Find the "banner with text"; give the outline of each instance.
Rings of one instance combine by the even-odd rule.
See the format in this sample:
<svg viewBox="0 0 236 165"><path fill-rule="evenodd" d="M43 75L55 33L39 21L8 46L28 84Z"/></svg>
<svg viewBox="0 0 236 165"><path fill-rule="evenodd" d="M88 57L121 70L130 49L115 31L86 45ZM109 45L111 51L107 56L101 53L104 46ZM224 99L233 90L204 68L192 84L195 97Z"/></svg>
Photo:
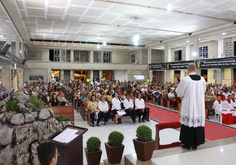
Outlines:
<svg viewBox="0 0 236 165"><path fill-rule="evenodd" d="M201 69L216 68L236 68L236 58L230 57L232 58L224 58L210 59L198 60L196 61L197 69Z"/></svg>
<svg viewBox="0 0 236 165"><path fill-rule="evenodd" d="M154 64L149 64L149 70L165 70L166 66L165 68L165 63L156 63Z"/></svg>
<svg viewBox="0 0 236 165"><path fill-rule="evenodd" d="M187 69L189 64L191 63L195 63L194 62L193 60L189 61L185 61L173 62L167 62L166 64L166 68L167 70L176 69Z"/></svg>

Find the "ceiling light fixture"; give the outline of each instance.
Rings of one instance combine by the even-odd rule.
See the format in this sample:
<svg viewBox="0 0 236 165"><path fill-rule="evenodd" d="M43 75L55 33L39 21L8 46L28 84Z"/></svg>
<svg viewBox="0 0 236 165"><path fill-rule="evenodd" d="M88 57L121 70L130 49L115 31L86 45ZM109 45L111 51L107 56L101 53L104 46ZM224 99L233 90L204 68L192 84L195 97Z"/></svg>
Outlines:
<svg viewBox="0 0 236 165"><path fill-rule="evenodd" d="M188 39L186 42L189 43Z"/></svg>
<svg viewBox="0 0 236 165"><path fill-rule="evenodd" d="M103 43L104 47L106 44L105 40Z"/></svg>
<svg viewBox="0 0 236 165"><path fill-rule="evenodd" d="M200 40L200 38L197 39Z"/></svg>
<svg viewBox="0 0 236 165"><path fill-rule="evenodd" d="M173 10L172 9L172 5L170 4L168 4L167 9L169 11Z"/></svg>
<svg viewBox="0 0 236 165"><path fill-rule="evenodd" d="M226 35L225 31L223 34L222 32L222 35Z"/></svg>
<svg viewBox="0 0 236 165"><path fill-rule="evenodd" d="M195 52L193 52L193 56L196 56L198 54Z"/></svg>
<svg viewBox="0 0 236 165"><path fill-rule="evenodd" d="M133 39L134 43L135 47L136 46L138 45L139 35L137 35L139 34L135 35Z"/></svg>
<svg viewBox="0 0 236 165"><path fill-rule="evenodd" d="M99 43L97 46L98 50L100 47Z"/></svg>

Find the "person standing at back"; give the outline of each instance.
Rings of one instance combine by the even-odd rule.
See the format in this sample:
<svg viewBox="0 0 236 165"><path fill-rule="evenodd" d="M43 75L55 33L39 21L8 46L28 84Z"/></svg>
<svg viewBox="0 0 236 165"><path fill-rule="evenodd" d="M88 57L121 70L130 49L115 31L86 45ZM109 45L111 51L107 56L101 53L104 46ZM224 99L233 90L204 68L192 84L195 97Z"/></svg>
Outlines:
<svg viewBox="0 0 236 165"><path fill-rule="evenodd" d="M192 146L193 149L197 149L197 147L205 142L205 105L204 94L206 90L206 84L205 79L201 76L197 75L196 70L196 66L194 63L190 63L188 67L188 76L184 77L180 82L176 90L177 94L179 95L182 100L180 115L181 130L180 135L181 146L185 148L190 149Z"/></svg>

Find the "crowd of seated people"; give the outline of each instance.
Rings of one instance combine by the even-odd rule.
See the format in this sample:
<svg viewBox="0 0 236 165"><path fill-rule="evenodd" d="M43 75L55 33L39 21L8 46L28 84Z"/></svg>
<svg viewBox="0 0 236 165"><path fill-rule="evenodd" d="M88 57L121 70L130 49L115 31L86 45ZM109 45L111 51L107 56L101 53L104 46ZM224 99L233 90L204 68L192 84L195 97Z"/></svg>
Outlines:
<svg viewBox="0 0 236 165"><path fill-rule="evenodd" d="M117 124L121 123L119 119L123 116L116 113L122 109L121 104L122 103L124 107L123 108L130 117L133 123L136 123L135 112L137 112L138 116L138 121L143 122L147 113L145 109L145 95L150 99L154 97L157 105L161 105L161 99L163 102L163 106L166 106L168 99L171 103L172 109L176 109L176 101L178 97L175 92L178 83L173 83L149 82L149 85L146 85L146 82L122 82L118 81L105 81L101 82L97 81L93 82L81 81L64 81L52 83L46 83L42 82L30 83L25 82L24 87L19 91L23 92L29 96L34 96L43 101L48 106L53 106L66 105L66 103L70 102L73 97L81 101L81 102L85 108L85 111L91 111L92 126L94 126L94 119L96 119L96 125L99 126L100 119L104 117L104 124L106 124L111 114L114 114L114 120ZM226 101L232 106L229 111L233 112L236 107L235 98L236 88L225 86L227 85L222 86L221 84L207 84L205 96L205 101L217 101L218 95L224 96ZM0 89L0 101L8 94L5 89L1 84ZM112 104L111 111L108 111L109 107L109 104Z"/></svg>

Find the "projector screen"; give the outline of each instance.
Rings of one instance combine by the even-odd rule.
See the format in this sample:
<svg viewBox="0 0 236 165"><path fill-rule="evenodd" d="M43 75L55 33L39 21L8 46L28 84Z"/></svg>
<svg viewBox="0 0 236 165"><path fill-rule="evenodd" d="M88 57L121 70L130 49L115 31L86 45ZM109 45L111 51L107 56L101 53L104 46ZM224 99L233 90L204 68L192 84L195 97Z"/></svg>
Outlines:
<svg viewBox="0 0 236 165"><path fill-rule="evenodd" d="M134 80L144 80L144 75L134 75Z"/></svg>

